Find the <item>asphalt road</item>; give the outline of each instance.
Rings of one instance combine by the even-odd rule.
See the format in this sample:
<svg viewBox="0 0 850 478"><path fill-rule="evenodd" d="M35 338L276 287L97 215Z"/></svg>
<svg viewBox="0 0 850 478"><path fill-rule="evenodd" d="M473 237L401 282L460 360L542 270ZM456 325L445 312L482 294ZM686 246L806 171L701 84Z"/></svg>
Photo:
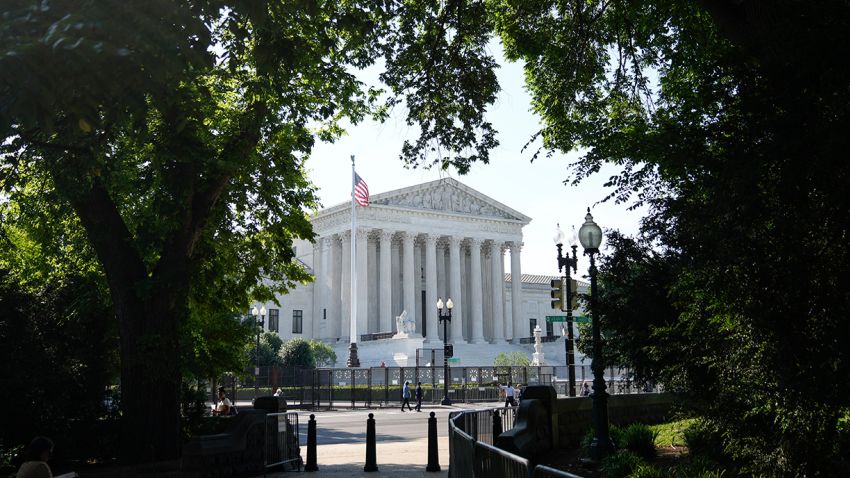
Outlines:
<svg viewBox="0 0 850 478"><path fill-rule="evenodd" d="M436 412L438 436L442 437L448 435L448 414L458 409L446 408L423 408L422 412L410 411L401 412L398 407L366 410L340 410L324 412L299 412L300 444L306 445L307 424L311 413L316 415L317 429L317 445L355 443L365 443L368 414L373 412L376 424L376 437L378 442L407 441L427 438L428 419L431 411Z"/></svg>

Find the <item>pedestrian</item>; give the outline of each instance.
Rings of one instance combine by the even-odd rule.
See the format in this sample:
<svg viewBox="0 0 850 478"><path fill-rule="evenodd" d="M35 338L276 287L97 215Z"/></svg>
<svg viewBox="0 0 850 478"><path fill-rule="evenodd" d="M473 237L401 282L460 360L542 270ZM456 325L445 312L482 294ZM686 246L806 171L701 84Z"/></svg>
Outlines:
<svg viewBox="0 0 850 478"><path fill-rule="evenodd" d="M40 436L33 439L27 447L25 453L26 460L19 468L16 476L20 478L53 478L52 471L47 463L53 451L53 441L46 437Z"/></svg>
<svg viewBox="0 0 850 478"><path fill-rule="evenodd" d="M213 415L221 416L225 416L234 414L235 408L229 398L226 397L225 391L225 387L218 387L218 398L219 400L213 411L212 410Z"/></svg>
<svg viewBox="0 0 850 478"><path fill-rule="evenodd" d="M384 361L382 360L380 364L381 369L382 368L386 368L386 365Z"/></svg>
<svg viewBox="0 0 850 478"><path fill-rule="evenodd" d="M505 394L505 407L509 406L514 407L516 406L515 397L515 390L511 382L508 382L507 386L500 386L500 388L504 390Z"/></svg>
<svg viewBox="0 0 850 478"><path fill-rule="evenodd" d="M405 381L402 392L402 398L403 400L401 408L402 412L406 411L404 410L405 403L409 410L414 411L409 402L411 396L409 384L409 381Z"/></svg>
<svg viewBox="0 0 850 478"><path fill-rule="evenodd" d="M581 393L581 396L589 396L591 392L590 391L589 385L586 381L585 383L584 381Z"/></svg>
<svg viewBox="0 0 850 478"><path fill-rule="evenodd" d="M281 397L283 394L282 390L279 386L274 393L273 397Z"/></svg>
<svg viewBox="0 0 850 478"><path fill-rule="evenodd" d="M415 398L417 402L416 412L421 412L421 408L423 396L423 391L421 386L421 382L418 382L415 391Z"/></svg>

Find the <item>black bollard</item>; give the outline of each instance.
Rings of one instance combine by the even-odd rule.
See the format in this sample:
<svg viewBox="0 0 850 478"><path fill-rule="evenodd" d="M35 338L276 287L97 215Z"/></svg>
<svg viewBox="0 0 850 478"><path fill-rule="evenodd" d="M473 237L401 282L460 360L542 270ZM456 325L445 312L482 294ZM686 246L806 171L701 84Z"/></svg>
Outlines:
<svg viewBox="0 0 850 478"><path fill-rule="evenodd" d="M366 463L364 467L364 472L377 472L378 468L376 462L376 437L375 422L373 414L369 412L367 423L366 452Z"/></svg>
<svg viewBox="0 0 850 478"><path fill-rule="evenodd" d="M498 410L493 410L493 424L492 428L493 432L493 441L502 433L502 419L500 415Z"/></svg>
<svg viewBox="0 0 850 478"><path fill-rule="evenodd" d="M428 463L426 469L429 472L437 472L441 471L438 454L437 429L437 420L435 417L435 412L430 412L430 417L428 420Z"/></svg>
<svg viewBox="0 0 850 478"><path fill-rule="evenodd" d="M311 414L308 422L307 443L307 460L304 468L305 472L311 472L318 471L317 462L317 441L316 432L317 434L316 426L315 415Z"/></svg>

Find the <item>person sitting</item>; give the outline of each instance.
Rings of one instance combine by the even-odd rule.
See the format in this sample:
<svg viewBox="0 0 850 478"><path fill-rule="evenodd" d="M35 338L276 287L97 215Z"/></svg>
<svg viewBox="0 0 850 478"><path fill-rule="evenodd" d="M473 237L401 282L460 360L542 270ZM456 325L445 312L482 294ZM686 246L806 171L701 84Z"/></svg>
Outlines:
<svg viewBox="0 0 850 478"><path fill-rule="evenodd" d="M582 387L581 396L590 396L591 392L591 391L587 382L585 382Z"/></svg>
<svg viewBox="0 0 850 478"><path fill-rule="evenodd" d="M283 392L281 388L279 386L274 393L273 396L276 397L281 397L283 394Z"/></svg>
<svg viewBox="0 0 850 478"><path fill-rule="evenodd" d="M213 415L220 416L226 416L231 414L231 410L233 406L232 402L226 396L224 387L218 387L218 398L219 400L216 406L212 411Z"/></svg>
<svg viewBox="0 0 850 478"><path fill-rule="evenodd" d="M53 478L52 471L47 463L53 451L53 441L46 437L40 436L33 439L27 447L25 453L25 461L19 468L16 476L19 478Z"/></svg>

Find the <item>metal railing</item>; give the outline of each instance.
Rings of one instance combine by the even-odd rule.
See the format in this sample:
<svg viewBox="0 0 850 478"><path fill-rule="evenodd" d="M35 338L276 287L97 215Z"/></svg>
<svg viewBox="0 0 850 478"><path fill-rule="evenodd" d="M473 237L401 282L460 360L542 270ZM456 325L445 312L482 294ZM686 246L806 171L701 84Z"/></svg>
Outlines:
<svg viewBox="0 0 850 478"><path fill-rule="evenodd" d="M493 429L494 415L502 419L502 432L512 429L515 422L515 408L508 407L494 409L453 412L449 417L449 449L450 457L449 478L582 478L570 473L540 465L532 469L528 459L494 447L496 436Z"/></svg>
<svg viewBox="0 0 850 478"><path fill-rule="evenodd" d="M269 413L266 417L265 426L266 444L264 456L264 464L266 469L282 465L291 469L300 470L303 463L300 453L300 441L298 413Z"/></svg>
<svg viewBox="0 0 850 478"><path fill-rule="evenodd" d="M443 397L444 380L450 380L449 397L454 402L490 402L504 400L497 384L543 384L553 386L559 396L567 396L567 366L489 367L450 367L448 377L445 377L441 361L439 366L295 369L291 368L261 367L259 376L249 374L244 380L231 375L217 382L232 390L229 396L241 401L249 400L258 395L270 395L280 386L290 407L320 409L338 407L370 407L398 403L401 399L401 388L405 381L422 383L425 403L438 403ZM655 387L640 387L628 379L628 369L607 368L605 374L609 394L657 392ZM589 366L576 365L576 390L580 395L583 383L591 384L592 377Z"/></svg>

